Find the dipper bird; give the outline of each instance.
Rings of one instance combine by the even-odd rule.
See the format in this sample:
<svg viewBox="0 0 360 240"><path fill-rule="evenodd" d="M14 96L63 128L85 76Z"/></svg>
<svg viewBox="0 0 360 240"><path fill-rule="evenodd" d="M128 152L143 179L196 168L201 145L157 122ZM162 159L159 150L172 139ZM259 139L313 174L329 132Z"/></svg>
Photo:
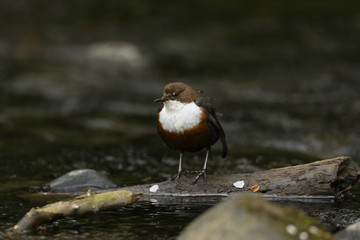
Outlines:
<svg viewBox="0 0 360 240"><path fill-rule="evenodd" d="M182 158L183 152L196 152L206 148L206 155L203 168L193 181L195 184L201 175L206 181L206 168L210 150L212 145L216 143L220 137L222 144L222 157L224 158L227 153L227 145L223 129L219 122L215 113L215 104L214 100L204 94L203 91L194 89L186 84L181 82L177 82L167 84L164 89L162 97L153 101L162 103L158 110L158 133L166 144L171 148L180 151L179 168L175 179L179 180L182 170Z"/></svg>

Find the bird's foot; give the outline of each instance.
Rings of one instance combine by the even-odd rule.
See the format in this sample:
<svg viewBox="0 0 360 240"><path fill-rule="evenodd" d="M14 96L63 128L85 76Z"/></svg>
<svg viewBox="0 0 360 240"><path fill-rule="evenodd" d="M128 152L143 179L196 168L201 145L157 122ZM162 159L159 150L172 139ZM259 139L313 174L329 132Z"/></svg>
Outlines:
<svg viewBox="0 0 360 240"><path fill-rule="evenodd" d="M197 175L192 183L192 184L196 184L196 183L201 176L203 176L203 177L206 183L206 171L204 168L203 171L202 169L198 175Z"/></svg>
<svg viewBox="0 0 360 240"><path fill-rule="evenodd" d="M177 181L179 182L180 180L181 174L184 172L182 171L181 171L177 173L177 175L169 179L172 181L176 180Z"/></svg>

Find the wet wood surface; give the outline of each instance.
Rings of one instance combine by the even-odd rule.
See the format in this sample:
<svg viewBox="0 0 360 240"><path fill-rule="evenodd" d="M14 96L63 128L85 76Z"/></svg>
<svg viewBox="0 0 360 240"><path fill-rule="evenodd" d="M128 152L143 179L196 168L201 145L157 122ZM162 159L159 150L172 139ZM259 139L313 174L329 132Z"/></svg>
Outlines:
<svg viewBox="0 0 360 240"><path fill-rule="evenodd" d="M76 215L80 215L91 212L95 213L102 210L118 207L130 204L138 200L143 194L134 194L130 191L122 190L96 194L89 190L87 194L79 196L71 200L64 201L60 201L40 207L33 208L28 212L24 216L18 223L6 231L6 235L10 238L13 234L24 233L27 231L36 229L46 223L51 222L64 217Z"/></svg>
<svg viewBox="0 0 360 240"><path fill-rule="evenodd" d="M357 181L359 174L359 166L349 157L343 156L299 165L286 167L251 173L237 174L222 176L209 175L206 181L201 177L196 184L192 184L194 179L198 173L194 172L186 172L181 175L180 181L175 180L168 180L163 182L132 186L120 188L130 190L136 193L142 193L146 196L154 197L169 196L186 196L190 197L203 196L227 196L238 193L255 191L261 194L266 198L279 199L330 199L342 198L345 193L350 190L353 184Z"/></svg>

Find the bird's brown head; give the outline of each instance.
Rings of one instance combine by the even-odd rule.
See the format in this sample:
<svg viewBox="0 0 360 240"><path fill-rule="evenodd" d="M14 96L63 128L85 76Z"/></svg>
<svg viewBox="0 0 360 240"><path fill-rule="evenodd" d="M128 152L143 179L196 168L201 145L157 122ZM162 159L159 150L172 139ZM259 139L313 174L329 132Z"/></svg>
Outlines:
<svg viewBox="0 0 360 240"><path fill-rule="evenodd" d="M156 102L165 102L169 100L176 100L185 103L189 103L194 101L200 96L200 92L196 90L184 83L180 82L176 82L174 83L170 83L165 86L162 97L155 100L153 101Z"/></svg>

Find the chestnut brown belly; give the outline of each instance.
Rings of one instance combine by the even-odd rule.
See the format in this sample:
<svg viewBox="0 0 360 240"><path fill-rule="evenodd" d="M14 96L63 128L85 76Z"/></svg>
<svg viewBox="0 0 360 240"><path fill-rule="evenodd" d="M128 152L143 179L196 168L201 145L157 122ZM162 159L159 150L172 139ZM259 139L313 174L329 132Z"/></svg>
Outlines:
<svg viewBox="0 0 360 240"><path fill-rule="evenodd" d="M171 148L176 149L181 151L194 152L198 151L206 147L211 145L210 129L208 125L205 121L200 121L200 123L194 127L190 129L184 131L178 132L171 132L167 130L163 129L161 123L158 124L158 130L160 135L166 144Z"/></svg>

